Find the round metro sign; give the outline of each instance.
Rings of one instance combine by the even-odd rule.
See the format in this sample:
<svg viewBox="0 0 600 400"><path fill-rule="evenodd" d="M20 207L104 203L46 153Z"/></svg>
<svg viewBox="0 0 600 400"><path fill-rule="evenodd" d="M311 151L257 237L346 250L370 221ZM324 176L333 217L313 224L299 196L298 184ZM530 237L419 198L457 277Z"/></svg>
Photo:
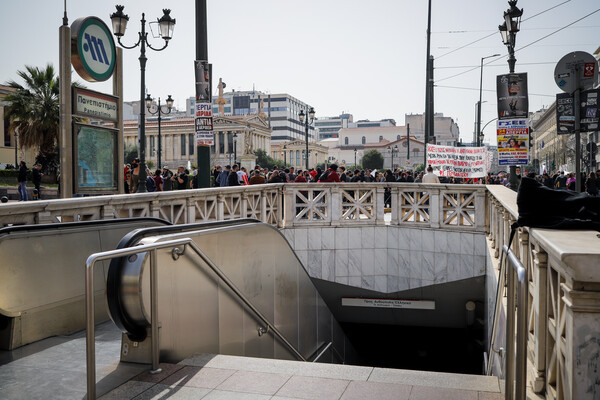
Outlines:
<svg viewBox="0 0 600 400"><path fill-rule="evenodd" d="M96 17L84 17L74 21L71 27L71 63L79 75L84 79L91 82L104 81L111 77L114 70L116 54L114 41L112 35L104 22Z"/></svg>

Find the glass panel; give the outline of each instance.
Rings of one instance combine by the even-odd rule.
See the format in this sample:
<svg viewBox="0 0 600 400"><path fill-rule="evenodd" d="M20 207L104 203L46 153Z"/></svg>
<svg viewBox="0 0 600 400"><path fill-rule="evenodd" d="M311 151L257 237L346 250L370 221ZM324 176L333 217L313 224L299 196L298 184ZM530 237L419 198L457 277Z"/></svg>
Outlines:
<svg viewBox="0 0 600 400"><path fill-rule="evenodd" d="M76 145L77 147L75 165L77 165L76 176L76 193L109 193L117 191L116 159L117 149L117 141L118 131L101 127L76 124Z"/></svg>

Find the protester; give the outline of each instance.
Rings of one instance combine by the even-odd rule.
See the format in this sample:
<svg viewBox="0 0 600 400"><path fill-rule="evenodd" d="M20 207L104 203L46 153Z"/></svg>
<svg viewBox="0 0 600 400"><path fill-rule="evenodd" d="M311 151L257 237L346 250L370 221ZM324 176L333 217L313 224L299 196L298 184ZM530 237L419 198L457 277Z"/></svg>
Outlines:
<svg viewBox="0 0 600 400"><path fill-rule="evenodd" d="M261 173L259 169L256 169L252 174L252 176L249 181L250 186L251 185L260 184L265 184L266 182L265 177L261 175Z"/></svg>
<svg viewBox="0 0 600 400"><path fill-rule="evenodd" d="M434 183L439 184L440 182L438 177L433 172L433 168L430 164L427 168L427 172L423 177L422 182L428 184Z"/></svg>
<svg viewBox="0 0 600 400"><path fill-rule="evenodd" d="M41 190L40 188L42 176L44 175L41 171L42 166L38 163L36 163L32 171L32 176L35 189L34 198L35 199L40 199L41 197Z"/></svg>
<svg viewBox="0 0 600 400"><path fill-rule="evenodd" d="M26 201L28 200L27 195L27 190L26 186L27 180L27 169L25 161L21 161L19 165L20 165L18 176L18 191L20 196L20 200L18 201Z"/></svg>
<svg viewBox="0 0 600 400"><path fill-rule="evenodd" d="M173 179L172 181L173 176L173 172L171 171L170 170L168 166L163 166L162 174L161 176L163 180L163 191L169 191L173 190Z"/></svg>

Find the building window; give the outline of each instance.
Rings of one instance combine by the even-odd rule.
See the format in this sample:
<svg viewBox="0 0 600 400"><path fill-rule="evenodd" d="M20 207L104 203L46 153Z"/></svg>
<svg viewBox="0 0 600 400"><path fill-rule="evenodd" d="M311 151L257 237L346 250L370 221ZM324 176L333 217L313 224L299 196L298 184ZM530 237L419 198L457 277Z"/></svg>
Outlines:
<svg viewBox="0 0 600 400"><path fill-rule="evenodd" d="M300 151L298 150L296 150L296 164L294 165L298 166L296 165L301 165Z"/></svg>
<svg viewBox="0 0 600 400"><path fill-rule="evenodd" d="M397 140L400 140L401 138L401 136L399 135L397 135Z"/></svg>
<svg viewBox="0 0 600 400"><path fill-rule="evenodd" d="M189 135L188 133L188 153L190 156L194 154L194 133L190 133Z"/></svg>
<svg viewBox="0 0 600 400"><path fill-rule="evenodd" d="M186 134L181 134L180 137L180 142L181 154L182 156L186 155Z"/></svg>
<svg viewBox="0 0 600 400"><path fill-rule="evenodd" d="M414 157L418 157L419 155L420 150L418 148L414 148L416 149L413 149L413 155Z"/></svg>
<svg viewBox="0 0 600 400"><path fill-rule="evenodd" d="M347 145L349 144L349 140L348 137L345 137L344 140L344 144Z"/></svg>
<svg viewBox="0 0 600 400"><path fill-rule="evenodd" d="M363 145L366 144L366 138L367 137L363 136L361 142Z"/></svg>
<svg viewBox="0 0 600 400"><path fill-rule="evenodd" d="M383 137L381 134L379 137L379 141L380 143L383 139Z"/></svg>
<svg viewBox="0 0 600 400"><path fill-rule="evenodd" d="M218 134L219 144L218 154L224 154L224 144L225 146L224 139L224 134L221 130Z"/></svg>

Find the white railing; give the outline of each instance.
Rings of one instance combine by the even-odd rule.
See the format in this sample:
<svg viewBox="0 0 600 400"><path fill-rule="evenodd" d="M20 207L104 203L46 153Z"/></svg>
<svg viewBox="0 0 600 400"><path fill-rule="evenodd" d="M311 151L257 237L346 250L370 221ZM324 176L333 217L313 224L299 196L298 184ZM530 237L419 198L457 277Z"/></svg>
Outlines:
<svg viewBox="0 0 600 400"><path fill-rule="evenodd" d="M528 383L535 392L545 394L547 399L600 399L600 238L595 231L567 231L521 228L516 233L511 249L526 269L528 286L528 329L527 350L532 380ZM499 186L489 186L488 206L489 226L489 239L495 252L494 256L498 258L502 247L508 243L511 225L518 217L515 193Z"/></svg>

